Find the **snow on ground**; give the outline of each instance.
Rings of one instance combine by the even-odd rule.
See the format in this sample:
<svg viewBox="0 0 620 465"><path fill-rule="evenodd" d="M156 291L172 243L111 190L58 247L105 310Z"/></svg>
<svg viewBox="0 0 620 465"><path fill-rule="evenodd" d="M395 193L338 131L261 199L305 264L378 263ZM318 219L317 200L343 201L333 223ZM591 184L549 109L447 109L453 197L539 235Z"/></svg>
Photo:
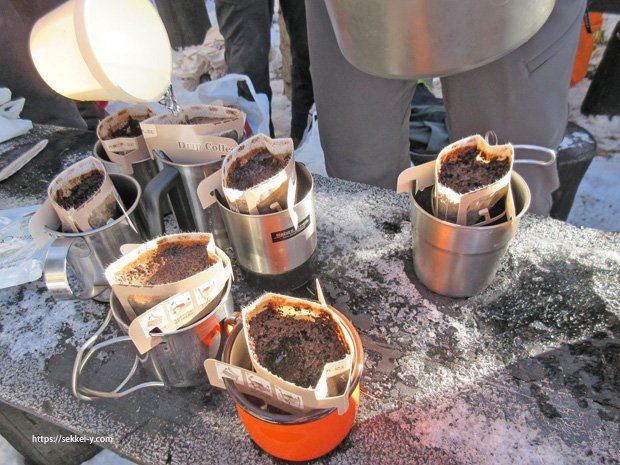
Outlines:
<svg viewBox="0 0 620 465"><path fill-rule="evenodd" d="M620 175L620 115L612 118L603 115L595 116L584 116L579 110L591 82L591 78L587 77L571 89L569 96L570 120L585 128L593 135L597 143L597 155L590 166L578 190L568 221L572 224L610 231L620 232L620 191L617 187L617 180ZM605 15L603 29L607 39L620 19L620 15ZM594 71L603 56L604 47L598 45L594 51L590 63L590 76Z"/></svg>
<svg viewBox="0 0 620 465"><path fill-rule="evenodd" d="M15 450L10 444L7 440L0 436L0 464L7 465L25 465L24 457Z"/></svg>

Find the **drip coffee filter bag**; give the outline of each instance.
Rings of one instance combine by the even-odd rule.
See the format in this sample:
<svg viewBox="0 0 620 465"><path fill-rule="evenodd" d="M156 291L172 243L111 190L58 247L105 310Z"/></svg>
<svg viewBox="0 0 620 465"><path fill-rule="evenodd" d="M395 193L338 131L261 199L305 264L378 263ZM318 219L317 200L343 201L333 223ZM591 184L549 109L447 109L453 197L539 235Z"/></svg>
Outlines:
<svg viewBox="0 0 620 465"><path fill-rule="evenodd" d="M61 222L64 230L68 232L85 232L101 227L123 214L124 207L117 192L102 163L94 157L89 157L69 167L54 178L48 187L48 195L49 201Z"/></svg>
<svg viewBox="0 0 620 465"><path fill-rule="evenodd" d="M154 116L154 112L148 107L138 106L124 109L110 115L100 122L97 128L97 135L106 153L111 161L123 167L123 171L128 174L133 174L132 164L150 158L150 155L140 127L140 122L145 120Z"/></svg>
<svg viewBox="0 0 620 465"><path fill-rule="evenodd" d="M229 258L223 251L216 247L212 235L207 233L182 233L160 237L137 246L109 266L106 270L105 275L115 294L129 318L133 320L167 299L182 293L196 290L200 297L200 308L196 308L192 318L186 324L196 321L206 314L217 305L228 281L232 276L232 270Z"/></svg>
<svg viewBox="0 0 620 465"><path fill-rule="evenodd" d="M222 168L222 189L231 210L245 214L266 214L281 211L293 206L295 194L296 178L292 139L272 139L262 134L258 134L242 143L234 150L229 153L224 160Z"/></svg>
<svg viewBox="0 0 620 465"><path fill-rule="evenodd" d="M152 117L140 123L147 146L151 154L154 150L162 150L174 163L191 164L199 164L220 159L231 151L243 139L246 116L244 112L233 108L221 106L200 104L182 108L180 112L175 114L163 114Z"/></svg>
<svg viewBox="0 0 620 465"><path fill-rule="evenodd" d="M489 145L485 139L477 134L458 141L444 148L438 156L435 165L435 187L433 193L433 213L437 218L461 225L484 225L499 220L504 214L504 208L492 215L492 208L507 196L509 188L514 156L514 150L512 144L498 145Z"/></svg>
<svg viewBox="0 0 620 465"><path fill-rule="evenodd" d="M355 347L348 331L338 315L325 305L302 299L271 293L267 293L242 310L244 344L243 349L247 351L251 366L239 367L210 359L204 363L211 384L224 388L222 377L232 379L242 391L261 398L270 404L289 412L307 411L318 408L337 408L340 414L348 410L348 394ZM231 359L239 358L232 354Z"/></svg>

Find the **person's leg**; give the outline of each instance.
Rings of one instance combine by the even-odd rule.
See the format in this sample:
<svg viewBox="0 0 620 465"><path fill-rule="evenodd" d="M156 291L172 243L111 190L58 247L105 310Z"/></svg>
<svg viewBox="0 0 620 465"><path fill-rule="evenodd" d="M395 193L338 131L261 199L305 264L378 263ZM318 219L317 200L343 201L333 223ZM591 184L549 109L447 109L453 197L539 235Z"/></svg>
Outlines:
<svg viewBox="0 0 620 465"><path fill-rule="evenodd" d="M353 67L343 56L339 49L323 0L306 0L306 7L312 81L319 122L321 143L324 153L328 175L394 189L399 172L410 166L409 149L409 123L410 105L416 82L412 81L385 79L366 74Z"/></svg>
<svg viewBox="0 0 620 465"><path fill-rule="evenodd" d="M156 6L168 33L172 47L176 49L189 46L202 44L205 38L206 32L211 26L204 0L155 0Z"/></svg>
<svg viewBox="0 0 620 465"><path fill-rule="evenodd" d="M557 0L551 16L541 29L525 44L501 59L470 71L442 78L442 85L446 108L448 125L452 141L476 133L484 134L488 130L494 130L500 142L535 144L553 148L557 147L564 135L568 116L568 91L575 53L579 38L581 20L585 9L586 0Z"/></svg>
<svg viewBox="0 0 620 465"><path fill-rule="evenodd" d="M313 90L310 69L306 21L305 2L298 0L280 0L280 4L287 31L289 35L292 61L291 77L292 87L292 96L291 135L296 145L302 137L307 124L309 110L314 102Z"/></svg>
<svg viewBox="0 0 620 465"><path fill-rule="evenodd" d="M579 38L582 16L585 9L586 0L557 0L551 16L542 28L525 44L501 59L477 69L442 79L442 84L447 111L447 119L452 141L478 132L482 134L489 130L494 130L500 143L533 144L555 149L564 136L568 117L568 91L575 53ZM530 166L516 168L531 186L533 195L530 211L547 216L552 208L552 192L557 188L558 174L555 166L534 169Z"/></svg>
<svg viewBox="0 0 620 465"><path fill-rule="evenodd" d="M272 93L269 82L270 29L274 2L266 0L215 0L217 18L220 30L225 40L225 58L229 72L244 74L250 77L256 91L267 95L270 101Z"/></svg>

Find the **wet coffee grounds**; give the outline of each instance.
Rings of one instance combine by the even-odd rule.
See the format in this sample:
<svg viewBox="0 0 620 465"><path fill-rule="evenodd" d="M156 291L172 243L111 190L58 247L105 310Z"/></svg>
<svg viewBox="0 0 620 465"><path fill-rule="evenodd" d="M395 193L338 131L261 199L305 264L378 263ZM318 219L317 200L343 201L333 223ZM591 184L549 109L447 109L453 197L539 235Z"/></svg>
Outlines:
<svg viewBox="0 0 620 465"><path fill-rule="evenodd" d="M64 210L77 209L93 197L96 192L100 189L104 181L104 176L99 170L93 170L80 176L77 180L77 184L70 189L60 189L57 191L55 200Z"/></svg>
<svg viewBox="0 0 620 465"><path fill-rule="evenodd" d="M229 187L239 190L246 190L272 177L285 167L288 162L290 155L286 157L282 160L273 156L266 149L260 149L256 151L238 159L234 160L229 169L227 183Z"/></svg>
<svg viewBox="0 0 620 465"><path fill-rule="evenodd" d="M490 162L486 163L476 159L479 154L487 161L488 154L480 151L475 147L470 146L457 149L450 153L450 155L443 160L439 174L439 182L460 194L464 194L481 188L490 185L503 177L510 170L510 163L509 159L500 160L496 158L490 159Z"/></svg>
<svg viewBox="0 0 620 465"><path fill-rule="evenodd" d="M206 247L206 242L188 241L184 242L178 242L164 243L157 248L142 255L133 262L127 265L117 276L117 280L122 284L145 285L158 285L172 283L182 280L201 272L210 267L215 258L209 258Z"/></svg>
<svg viewBox="0 0 620 465"><path fill-rule="evenodd" d="M111 132L111 133L105 140L118 138L123 137L136 137L142 135L142 131L138 120L130 117L123 126L120 127Z"/></svg>
<svg viewBox="0 0 620 465"><path fill-rule="evenodd" d="M327 314L322 313L312 320L296 318L288 314L283 314L281 310L270 304L265 310L250 319L248 324L249 344L256 355L260 364L276 375L301 387L314 388L319 380L325 364L331 362L343 359L348 352L343 336L336 322Z"/></svg>
<svg viewBox="0 0 620 465"><path fill-rule="evenodd" d="M219 122L229 121L232 119L228 117L218 117L200 116L196 116L189 118L186 115L185 120L178 124L188 124L190 125L203 124Z"/></svg>

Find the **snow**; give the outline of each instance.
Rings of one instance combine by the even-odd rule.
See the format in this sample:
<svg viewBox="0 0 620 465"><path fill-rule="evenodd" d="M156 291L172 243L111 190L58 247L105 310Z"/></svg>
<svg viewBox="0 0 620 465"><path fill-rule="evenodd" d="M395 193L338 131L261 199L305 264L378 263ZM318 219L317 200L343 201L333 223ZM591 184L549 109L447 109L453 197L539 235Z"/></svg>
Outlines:
<svg viewBox="0 0 620 465"><path fill-rule="evenodd" d="M0 436L0 463L4 465L25 465L25 461L23 456L16 451L6 439Z"/></svg>

